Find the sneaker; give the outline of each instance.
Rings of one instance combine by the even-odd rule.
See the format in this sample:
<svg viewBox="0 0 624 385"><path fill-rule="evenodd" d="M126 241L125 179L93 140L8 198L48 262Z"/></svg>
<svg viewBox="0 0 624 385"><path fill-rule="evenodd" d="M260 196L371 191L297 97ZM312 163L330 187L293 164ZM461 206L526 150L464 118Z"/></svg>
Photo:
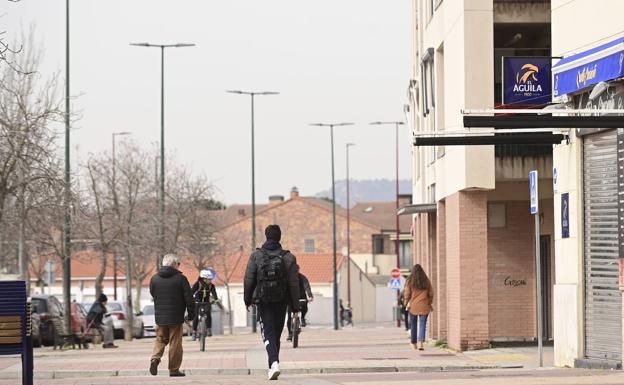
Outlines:
<svg viewBox="0 0 624 385"><path fill-rule="evenodd" d="M293 335L291 334L289 334L287 338L287 341L292 341L293 339Z"/></svg>
<svg viewBox="0 0 624 385"><path fill-rule="evenodd" d="M304 319L302 319L301 325L302 327L306 327L307 325L306 320Z"/></svg>
<svg viewBox="0 0 624 385"><path fill-rule="evenodd" d="M194 332L192 332L191 336L192 336L191 340L194 341L196 341L197 337L196 338L196 333Z"/></svg>
<svg viewBox="0 0 624 385"><path fill-rule="evenodd" d="M268 380L277 380L280 374L279 365L277 361L275 361L271 366L271 367L268 372Z"/></svg>
<svg viewBox="0 0 624 385"><path fill-rule="evenodd" d="M212 333L211 328L207 328L207 336L210 337L212 336Z"/></svg>
<svg viewBox="0 0 624 385"><path fill-rule="evenodd" d="M411 349L416 350L417 348L417 344L411 343L410 344Z"/></svg>
<svg viewBox="0 0 624 385"><path fill-rule="evenodd" d="M185 373L179 370L175 371L171 371L169 375L171 377L184 377L185 375Z"/></svg>
<svg viewBox="0 0 624 385"><path fill-rule="evenodd" d="M151 375L156 376L158 372L158 370L159 360L155 359L152 359L150 363L150 367L149 370Z"/></svg>
<svg viewBox="0 0 624 385"><path fill-rule="evenodd" d="M114 343L108 343L110 344L105 344L104 343L103 348L107 349L108 348L118 348L118 346L113 344Z"/></svg>

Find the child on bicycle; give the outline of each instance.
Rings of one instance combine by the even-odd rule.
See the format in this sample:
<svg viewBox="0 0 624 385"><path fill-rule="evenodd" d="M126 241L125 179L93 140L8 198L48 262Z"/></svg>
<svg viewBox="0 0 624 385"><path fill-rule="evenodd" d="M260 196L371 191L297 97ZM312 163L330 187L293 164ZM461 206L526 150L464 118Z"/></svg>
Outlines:
<svg viewBox="0 0 624 385"><path fill-rule="evenodd" d="M204 309L206 316L206 327L208 337L212 336L211 328L212 324L211 311L211 302L218 302L218 299L215 285L211 282L214 278L214 274L212 270L202 270L198 278L197 282L193 285L192 290L196 304L196 308L195 315L192 326L193 330L192 340L195 341L197 336L197 328L199 321L200 308Z"/></svg>

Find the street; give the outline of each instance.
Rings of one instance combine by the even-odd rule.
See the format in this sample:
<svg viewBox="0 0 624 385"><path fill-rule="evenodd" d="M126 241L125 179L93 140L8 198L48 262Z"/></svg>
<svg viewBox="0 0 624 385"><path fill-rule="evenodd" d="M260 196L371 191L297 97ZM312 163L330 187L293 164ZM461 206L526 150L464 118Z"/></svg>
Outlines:
<svg viewBox="0 0 624 385"><path fill-rule="evenodd" d="M327 327L310 327L303 330L300 349L293 349L283 337L281 359L282 375L278 381L285 384L316 385L345 384L492 384L619 384L624 382L624 372L553 368L535 369L535 348L497 348L463 354L429 346L422 352L410 350L405 330L384 322L335 331ZM160 365L159 376L149 376L147 369L154 338L149 338L130 342L118 341L119 349L104 349L97 347L86 350L73 350L55 351L50 348L37 349L35 355L35 384L169 384L173 382L183 384L255 384L266 383L266 355L259 336L241 330L239 334L212 337L208 342L205 352L200 352L198 344L185 337L184 342L185 355L182 367L188 377L172 379L168 377L166 357ZM16 385L20 371L19 359L12 357L0 357L0 385ZM546 365L552 365L552 348L546 348Z"/></svg>

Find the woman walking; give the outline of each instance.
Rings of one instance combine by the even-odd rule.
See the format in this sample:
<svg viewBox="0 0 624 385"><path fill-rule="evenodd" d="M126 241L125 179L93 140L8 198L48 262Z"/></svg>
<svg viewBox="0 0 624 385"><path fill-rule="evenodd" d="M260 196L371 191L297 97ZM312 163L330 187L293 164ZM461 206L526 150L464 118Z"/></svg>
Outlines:
<svg viewBox="0 0 624 385"><path fill-rule="evenodd" d="M424 350L424 345L427 319L429 314L432 310L433 294L433 290L429 279L420 264L416 264L412 269L411 273L406 282L404 292L404 304L409 313L411 332L411 345L412 349Z"/></svg>

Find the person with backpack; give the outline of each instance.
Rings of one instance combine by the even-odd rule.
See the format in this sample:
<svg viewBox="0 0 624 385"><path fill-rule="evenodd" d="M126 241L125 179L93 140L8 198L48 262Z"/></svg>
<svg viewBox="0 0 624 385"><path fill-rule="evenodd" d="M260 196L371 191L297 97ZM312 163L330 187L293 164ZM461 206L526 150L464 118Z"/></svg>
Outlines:
<svg viewBox="0 0 624 385"><path fill-rule="evenodd" d="M280 243L281 237L281 228L277 225L269 225L265 230L266 242L252 253L247 264L244 280L244 299L247 310L253 305L257 305L258 320L268 357L268 380L277 380L280 374L279 363L280 340L285 321L287 308L289 304L296 318L300 310L299 301L299 268L294 255L287 250L283 249Z"/></svg>
<svg viewBox="0 0 624 385"><path fill-rule="evenodd" d="M410 315L411 345L412 349L424 350L424 345L426 330L426 325L429 313L433 310L432 306L433 300L433 289L430 281L420 264L416 264L412 269L411 273L406 282L404 292L404 303Z"/></svg>
<svg viewBox="0 0 624 385"><path fill-rule="evenodd" d="M206 329L208 338L212 336L211 297L212 295L212 301L218 302L219 300L217 296L216 287L212 282L213 276L213 272L209 270L201 270L200 275L197 281L191 289L194 294L194 298L196 302L196 308L195 315L192 326L193 332L192 340L195 341L197 333L197 328L199 321L200 308L205 309L206 319Z"/></svg>

